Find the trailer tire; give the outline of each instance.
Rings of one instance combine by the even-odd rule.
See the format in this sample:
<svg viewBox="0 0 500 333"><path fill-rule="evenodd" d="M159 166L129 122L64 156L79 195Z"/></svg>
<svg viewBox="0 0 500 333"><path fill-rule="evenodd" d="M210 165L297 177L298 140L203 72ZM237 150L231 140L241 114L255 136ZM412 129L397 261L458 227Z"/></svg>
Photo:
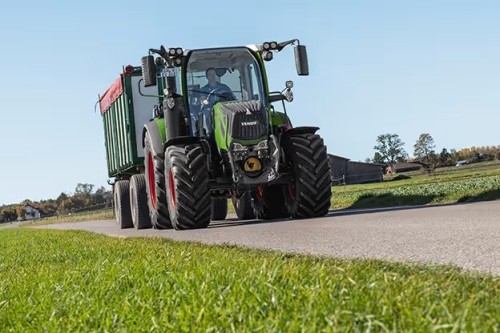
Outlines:
<svg viewBox="0 0 500 333"><path fill-rule="evenodd" d="M131 177L130 182L130 203L132 220L133 224L136 229L142 229L151 228L152 226L149 214L148 199L146 189L146 182L144 174L136 174Z"/></svg>
<svg viewBox="0 0 500 333"><path fill-rule="evenodd" d="M286 208L282 185L273 185L269 186L263 185L259 185L253 194L253 207L256 218L265 220L270 219L287 218L290 216Z"/></svg>
<svg viewBox="0 0 500 333"><path fill-rule="evenodd" d="M328 212L330 207L331 193L330 167L326 147L322 139L319 135L310 133L297 133L287 137L285 143L285 152L293 177L291 184L286 187L284 192L286 205L290 215L294 218L308 218L325 216Z"/></svg>
<svg viewBox="0 0 500 333"><path fill-rule="evenodd" d="M211 216L211 199L209 183L209 173L208 169L207 156L203 151L201 146L197 144L183 146L178 146L174 145L167 148L165 154L165 171L166 185L168 196L168 204L170 217L173 227L177 230L205 228L209 225Z"/></svg>
<svg viewBox="0 0 500 333"><path fill-rule="evenodd" d="M153 228L158 229L171 229L172 225L170 221L167 203L167 198L165 186L164 165L163 156L154 153L151 141L148 134L146 134L144 144L145 168L146 186L150 219Z"/></svg>
<svg viewBox="0 0 500 333"><path fill-rule="evenodd" d="M228 201L227 197L223 196L225 197L212 197L211 200L211 219L212 221L221 220L225 220L227 216L228 208Z"/></svg>
<svg viewBox="0 0 500 333"><path fill-rule="evenodd" d="M114 188L114 207L115 217L117 222L121 229L129 228L133 227L130 205L129 184L129 180L120 180L115 183Z"/></svg>
<svg viewBox="0 0 500 333"><path fill-rule="evenodd" d="M232 203L237 216L239 220L246 220L255 219L255 215L254 210L252 204L252 199L250 191L246 191L239 197L235 194L232 195Z"/></svg>

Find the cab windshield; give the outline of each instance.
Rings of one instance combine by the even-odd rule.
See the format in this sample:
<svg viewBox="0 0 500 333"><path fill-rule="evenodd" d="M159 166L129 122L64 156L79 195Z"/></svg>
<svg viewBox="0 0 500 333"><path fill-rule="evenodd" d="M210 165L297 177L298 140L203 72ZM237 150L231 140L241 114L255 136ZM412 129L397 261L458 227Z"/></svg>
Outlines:
<svg viewBox="0 0 500 333"><path fill-rule="evenodd" d="M230 49L219 49L192 51L186 67L186 74L187 96L189 104L189 109L193 124L200 122L204 122L203 127L206 127L211 110L214 104L218 102L231 101L243 101L254 100L259 101L263 104L264 98L262 76L257 60L248 48L232 48ZM207 130L211 130L208 126Z"/></svg>

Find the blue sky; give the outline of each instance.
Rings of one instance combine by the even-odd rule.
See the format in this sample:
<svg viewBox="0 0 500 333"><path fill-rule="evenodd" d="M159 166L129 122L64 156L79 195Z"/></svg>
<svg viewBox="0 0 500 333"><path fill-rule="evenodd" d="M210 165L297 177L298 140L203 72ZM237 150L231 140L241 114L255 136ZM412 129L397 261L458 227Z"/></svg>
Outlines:
<svg viewBox="0 0 500 333"><path fill-rule="evenodd" d="M26 1L4 1L0 7L0 60L2 76L0 83L0 204L15 203L26 199L37 200L57 197L60 192L71 193L79 182L106 185L107 175L101 115L92 112L97 98L116 77L123 65L137 64L148 48L163 45L190 48L255 44L268 40L300 39L308 48L311 73L310 77L298 77L295 72L292 49L279 53L267 68L272 89L281 89L288 78L295 81L295 101L287 106L294 125L318 125L330 152L357 160L373 157L376 135L384 133L398 133L405 143L409 154L420 133L430 133L434 138L438 149L500 144L499 128L500 118L500 2L475 0L365 1L189 1L173 7L171 1Z"/></svg>

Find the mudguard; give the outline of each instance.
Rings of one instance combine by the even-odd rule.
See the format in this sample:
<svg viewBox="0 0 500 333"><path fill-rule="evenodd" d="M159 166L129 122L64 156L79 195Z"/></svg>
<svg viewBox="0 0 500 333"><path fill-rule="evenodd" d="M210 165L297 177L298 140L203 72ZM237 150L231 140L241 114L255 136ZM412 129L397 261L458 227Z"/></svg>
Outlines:
<svg viewBox="0 0 500 333"><path fill-rule="evenodd" d="M319 129L319 127L309 127L303 126L305 127L298 127L292 128L284 132L283 135L286 137L296 134L315 134Z"/></svg>
<svg viewBox="0 0 500 333"><path fill-rule="evenodd" d="M179 137L174 138L167 140L167 141L164 146L165 149L170 146L175 145L186 145L200 143L203 141L200 137L186 136L181 136Z"/></svg>
<svg viewBox="0 0 500 333"><path fill-rule="evenodd" d="M164 156L164 141L165 133L162 135L160 127L157 121L153 121L148 123L144 126L142 138L142 145L144 149L146 135L148 136L152 144L153 152L155 156Z"/></svg>

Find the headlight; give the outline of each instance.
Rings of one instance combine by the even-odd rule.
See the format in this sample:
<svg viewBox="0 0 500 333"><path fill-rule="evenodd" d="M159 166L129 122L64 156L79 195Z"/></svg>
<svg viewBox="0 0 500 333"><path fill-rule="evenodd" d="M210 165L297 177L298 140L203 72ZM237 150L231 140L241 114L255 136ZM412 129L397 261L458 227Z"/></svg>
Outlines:
<svg viewBox="0 0 500 333"><path fill-rule="evenodd" d="M233 151L238 152L247 151L248 149L247 147L242 145L238 143L233 143Z"/></svg>
<svg viewBox="0 0 500 333"><path fill-rule="evenodd" d="M262 140L264 141L261 141L256 145L254 149L260 150L267 149L268 149L268 144L267 140Z"/></svg>

